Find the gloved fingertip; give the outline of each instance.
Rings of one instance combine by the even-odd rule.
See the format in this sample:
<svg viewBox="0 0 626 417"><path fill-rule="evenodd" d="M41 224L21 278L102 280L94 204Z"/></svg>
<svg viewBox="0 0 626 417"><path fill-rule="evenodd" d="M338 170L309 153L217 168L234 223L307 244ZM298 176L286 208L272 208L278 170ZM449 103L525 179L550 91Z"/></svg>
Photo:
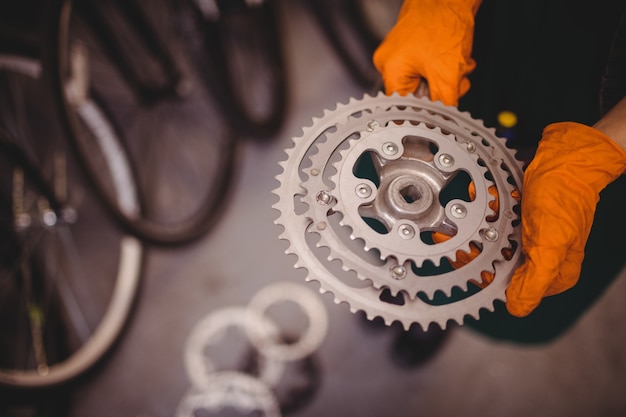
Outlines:
<svg viewBox="0 0 626 417"><path fill-rule="evenodd" d="M434 72L436 73L431 73L425 74L425 78L428 80L430 89L430 98L434 101L439 101L448 106L458 106L458 101L459 97L458 92L458 85L455 85L455 81L450 79L447 77L442 77L442 74Z"/></svg>
<svg viewBox="0 0 626 417"><path fill-rule="evenodd" d="M444 105L449 106L458 107L458 99L456 99L448 97L437 96L431 95L431 100L435 101L439 101L443 103Z"/></svg>
<svg viewBox="0 0 626 417"><path fill-rule="evenodd" d="M409 79L404 79L399 82L397 78L392 81L385 82L385 91L387 95L392 95L393 93L397 93L402 96L405 96L415 92L418 88L421 82L421 78L413 78Z"/></svg>
<svg viewBox="0 0 626 417"><path fill-rule="evenodd" d="M461 80L460 84L459 85L459 97L461 97L465 95L469 90L471 86L469 79L465 75Z"/></svg>
<svg viewBox="0 0 626 417"><path fill-rule="evenodd" d="M510 314L517 317L524 317L531 313L540 303L545 291L545 280L539 277L535 268L532 262L528 262L516 270L506 290L506 307ZM529 277L538 278L538 280Z"/></svg>
<svg viewBox="0 0 626 417"><path fill-rule="evenodd" d="M431 100L436 101L441 101L444 105L457 107L458 105L458 97L456 94L448 92L449 93L444 93L440 92L438 93L431 90Z"/></svg>
<svg viewBox="0 0 626 417"><path fill-rule="evenodd" d="M518 302L510 300L507 300L506 307L508 312L512 315L516 317L525 317L529 315L538 305L538 303L528 303Z"/></svg>
<svg viewBox="0 0 626 417"><path fill-rule="evenodd" d="M559 275L552 281L546 292L546 296L554 295L562 293L570 289L576 285L579 279L584 256L584 252L570 252L561 266Z"/></svg>

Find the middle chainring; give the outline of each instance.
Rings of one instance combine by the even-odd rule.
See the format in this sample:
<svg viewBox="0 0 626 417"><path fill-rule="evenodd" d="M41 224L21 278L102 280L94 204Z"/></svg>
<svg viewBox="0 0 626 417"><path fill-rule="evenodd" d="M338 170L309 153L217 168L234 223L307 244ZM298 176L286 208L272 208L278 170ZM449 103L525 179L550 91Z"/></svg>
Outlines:
<svg viewBox="0 0 626 417"><path fill-rule="evenodd" d="M388 325L397 320L407 329L416 322L426 329L434 322L444 329L450 320L461 324L467 315L478 318L480 309L494 310L494 300L504 300L506 287L513 272L521 263L519 204L523 172L521 163L494 130L455 108L415 96L385 95L381 93L375 97L366 96L326 112L293 141L293 146L286 150L287 159L281 163L283 170L276 178L281 183L274 191L280 200L273 206L280 213L276 223L284 227L281 238L290 242L287 252L298 256L297 266L308 270L307 280L319 281L321 292L332 292L337 303L345 301L353 312L362 310L370 320L380 315Z"/></svg>

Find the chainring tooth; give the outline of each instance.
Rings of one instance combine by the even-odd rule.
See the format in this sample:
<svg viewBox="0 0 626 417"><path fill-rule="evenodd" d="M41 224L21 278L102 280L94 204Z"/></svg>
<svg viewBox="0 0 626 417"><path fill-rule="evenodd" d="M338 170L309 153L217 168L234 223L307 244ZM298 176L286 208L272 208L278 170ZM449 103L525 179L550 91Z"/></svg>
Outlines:
<svg viewBox="0 0 626 417"><path fill-rule="evenodd" d="M407 330L414 322L427 329L432 322L444 328L451 322L462 324L465 317L479 318L481 310L493 311L496 300L505 300L504 290L514 270L521 262L520 226L515 208L519 203L511 195L521 190L522 164L494 131L456 108L413 96L385 95L380 93L374 97L366 95L361 99L351 98L347 104L339 103L305 128L285 151L286 159L278 163L282 170L276 177L280 185L272 191L279 199L272 207L280 213L275 222L283 228L278 238L289 242L285 253L296 255L295 267L307 270L306 282L318 281L320 293L330 292L336 304L346 303L353 314L362 310L370 321L379 316L388 325L398 320ZM466 172L476 191L472 201L450 199L443 205L438 196L447 184L446 174L453 177L462 171ZM385 182L386 190L374 189L375 181L365 178L360 183L354 169L364 152L377 152L382 164L375 168L379 183ZM472 244L483 249L470 262L455 269L420 275L416 271L428 264L440 269L444 259L456 262L459 251L469 253ZM438 224L454 223L456 219L457 234L445 242L424 244L417 235L421 231L437 230ZM372 199L377 205L371 212L393 226L385 233L378 232L363 219L359 211L372 192L377 194ZM491 283L477 292L469 294L469 282L481 280L482 271L495 277ZM422 163L416 158L424 152L422 141L435 145L432 164ZM460 291L469 296L440 305L432 303L438 291L447 298ZM395 297L402 295L404 302L399 306L380 299L385 290ZM350 285L340 273L354 273L363 286ZM496 199L487 190L493 186L498 192L499 210L492 209L489 204ZM418 146L407 140L410 151L397 155L405 146L405 137L417 137ZM502 249L513 246L513 255L505 259ZM296 196L306 207L298 212L295 206ZM339 261L340 271L329 267L333 261ZM314 245L308 237L312 232L318 236ZM325 257L319 254L320 248L329 251ZM398 190L405 199L405 204L398 196ZM417 295L423 293L428 303Z"/></svg>

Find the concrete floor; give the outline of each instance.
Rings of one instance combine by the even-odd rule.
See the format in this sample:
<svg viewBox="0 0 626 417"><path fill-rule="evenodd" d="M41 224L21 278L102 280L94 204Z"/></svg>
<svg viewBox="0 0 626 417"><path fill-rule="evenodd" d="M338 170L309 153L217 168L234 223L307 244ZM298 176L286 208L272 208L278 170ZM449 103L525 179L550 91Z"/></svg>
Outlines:
<svg viewBox="0 0 626 417"><path fill-rule="evenodd" d="M277 281L303 282L304 273L293 269L293 258L284 254L286 243L277 239L281 229L273 224L277 214L271 207L276 198L270 191L278 185L274 177L279 171L278 162L284 158L283 150L310 120L335 104L363 94L363 89L353 82L310 17L298 2L285 2L284 21L286 25L291 97L287 122L276 139L268 144L246 143L238 178L224 218L217 228L199 242L182 248L150 249L148 256L144 280L135 314L118 346L97 370L77 383L72 395L70 417L148 416L153 417L172 416L191 383L186 373L183 360L185 343L194 325L208 314L230 306L245 306L257 291ZM608 290L569 330L548 344L526 346L494 340L468 327L453 328L443 345L430 361L416 367L401 366L393 359L392 346L399 330L366 324L360 316L352 314L345 305L335 305L328 296L319 296L330 318L328 333L314 356L320 375L320 384L312 400L289 415L301 417L326 415L337 416L504 416L626 416L626 332L623 327L626 316L626 273L621 273ZM224 355L223 367L242 360Z"/></svg>

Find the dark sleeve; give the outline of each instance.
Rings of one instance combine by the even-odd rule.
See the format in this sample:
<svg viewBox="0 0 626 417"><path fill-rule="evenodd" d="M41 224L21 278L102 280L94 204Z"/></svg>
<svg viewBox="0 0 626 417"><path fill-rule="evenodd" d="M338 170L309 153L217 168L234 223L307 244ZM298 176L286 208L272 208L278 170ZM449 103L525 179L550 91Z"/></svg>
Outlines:
<svg viewBox="0 0 626 417"><path fill-rule="evenodd" d="M626 96L626 8L625 8L619 25L614 36L606 68L602 79L600 91L600 99L601 113L604 114L610 110L616 103Z"/></svg>

